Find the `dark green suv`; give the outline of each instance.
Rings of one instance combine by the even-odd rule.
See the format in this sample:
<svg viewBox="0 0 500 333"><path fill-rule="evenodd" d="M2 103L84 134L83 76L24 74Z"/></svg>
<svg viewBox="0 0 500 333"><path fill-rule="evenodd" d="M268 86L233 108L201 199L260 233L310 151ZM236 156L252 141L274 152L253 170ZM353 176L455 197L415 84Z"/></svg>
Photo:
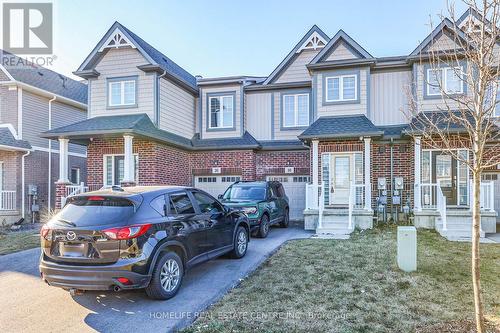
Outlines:
<svg viewBox="0 0 500 333"><path fill-rule="evenodd" d="M250 182L244 181L240 181L231 185L220 198L224 205L228 206L234 209L243 211L249 218L252 231L262 238L267 237L270 225L278 224L284 228L288 227L289 221L289 201L287 196L281 183L277 181L254 181Z"/></svg>

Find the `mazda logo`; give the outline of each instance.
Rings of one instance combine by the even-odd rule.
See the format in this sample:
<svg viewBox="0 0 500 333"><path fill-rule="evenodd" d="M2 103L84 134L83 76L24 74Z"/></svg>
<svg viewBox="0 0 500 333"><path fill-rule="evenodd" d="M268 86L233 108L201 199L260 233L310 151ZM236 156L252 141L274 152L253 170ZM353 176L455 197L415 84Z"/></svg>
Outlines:
<svg viewBox="0 0 500 333"><path fill-rule="evenodd" d="M70 232L67 232L66 236L67 240L70 240L71 241L76 239L76 233L72 231L68 231Z"/></svg>

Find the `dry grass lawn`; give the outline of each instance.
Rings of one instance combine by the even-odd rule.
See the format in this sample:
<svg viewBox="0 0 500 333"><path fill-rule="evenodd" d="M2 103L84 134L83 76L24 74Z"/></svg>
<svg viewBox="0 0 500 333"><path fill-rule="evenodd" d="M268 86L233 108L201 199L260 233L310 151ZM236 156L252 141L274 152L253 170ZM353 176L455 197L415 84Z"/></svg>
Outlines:
<svg viewBox="0 0 500 333"><path fill-rule="evenodd" d="M446 241L433 231L418 231L418 271L409 274L399 271L396 262L396 228L389 228L354 234L350 240L301 240L289 242L247 279L199 318L186 332L411 332L469 332L474 329L470 266L470 244ZM500 329L500 244L481 244L482 266L482 284L489 330L494 331Z"/></svg>
<svg viewBox="0 0 500 333"><path fill-rule="evenodd" d="M40 246L39 230L37 228L24 231L6 231L0 233L0 255L3 255L24 250Z"/></svg>

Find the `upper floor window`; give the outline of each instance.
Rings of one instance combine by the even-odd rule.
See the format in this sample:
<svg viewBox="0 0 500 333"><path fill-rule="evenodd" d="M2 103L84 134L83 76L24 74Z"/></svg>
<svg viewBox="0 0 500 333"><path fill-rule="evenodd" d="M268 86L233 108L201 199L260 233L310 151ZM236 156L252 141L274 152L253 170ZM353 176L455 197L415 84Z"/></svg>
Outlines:
<svg viewBox="0 0 500 333"><path fill-rule="evenodd" d="M332 102L354 101L358 99L357 83L358 77L354 74L345 75L326 77L326 102Z"/></svg>
<svg viewBox="0 0 500 333"><path fill-rule="evenodd" d="M427 96L440 96L444 92L447 94L461 94L465 91L463 91L462 67L458 66L457 67L453 67L431 68L427 69Z"/></svg>
<svg viewBox="0 0 500 333"><path fill-rule="evenodd" d="M219 96L210 96L208 104L209 106L209 129L216 129L233 128L234 124L234 95L223 95Z"/></svg>
<svg viewBox="0 0 500 333"><path fill-rule="evenodd" d="M283 127L294 127L309 126L309 94L305 93L306 94L301 94L283 95Z"/></svg>
<svg viewBox="0 0 500 333"><path fill-rule="evenodd" d="M137 82L136 78L122 78L120 79L110 79L108 82L108 106L112 107L131 106L136 106L136 90Z"/></svg>

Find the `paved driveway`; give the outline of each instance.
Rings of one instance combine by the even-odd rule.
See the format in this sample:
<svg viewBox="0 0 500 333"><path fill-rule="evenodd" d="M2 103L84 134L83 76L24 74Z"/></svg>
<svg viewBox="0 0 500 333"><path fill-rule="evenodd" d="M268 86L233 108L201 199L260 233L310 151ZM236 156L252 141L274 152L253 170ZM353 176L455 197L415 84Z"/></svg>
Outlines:
<svg viewBox="0 0 500 333"><path fill-rule="evenodd" d="M312 235L297 226L286 229L273 228L266 239L251 238L247 255L242 260L236 260L221 258L200 265L189 271L178 295L171 300L163 301L153 301L148 299L142 291L124 292L88 292L81 296L71 297L69 293L58 288L50 287L41 282L38 271L39 249L34 249L0 257L0 332L31 332L48 331L52 332L93 331L107 332L127 331L131 332L135 330L165 332L191 324L194 315L216 301L243 278L260 264L282 244L289 239L304 238Z"/></svg>

